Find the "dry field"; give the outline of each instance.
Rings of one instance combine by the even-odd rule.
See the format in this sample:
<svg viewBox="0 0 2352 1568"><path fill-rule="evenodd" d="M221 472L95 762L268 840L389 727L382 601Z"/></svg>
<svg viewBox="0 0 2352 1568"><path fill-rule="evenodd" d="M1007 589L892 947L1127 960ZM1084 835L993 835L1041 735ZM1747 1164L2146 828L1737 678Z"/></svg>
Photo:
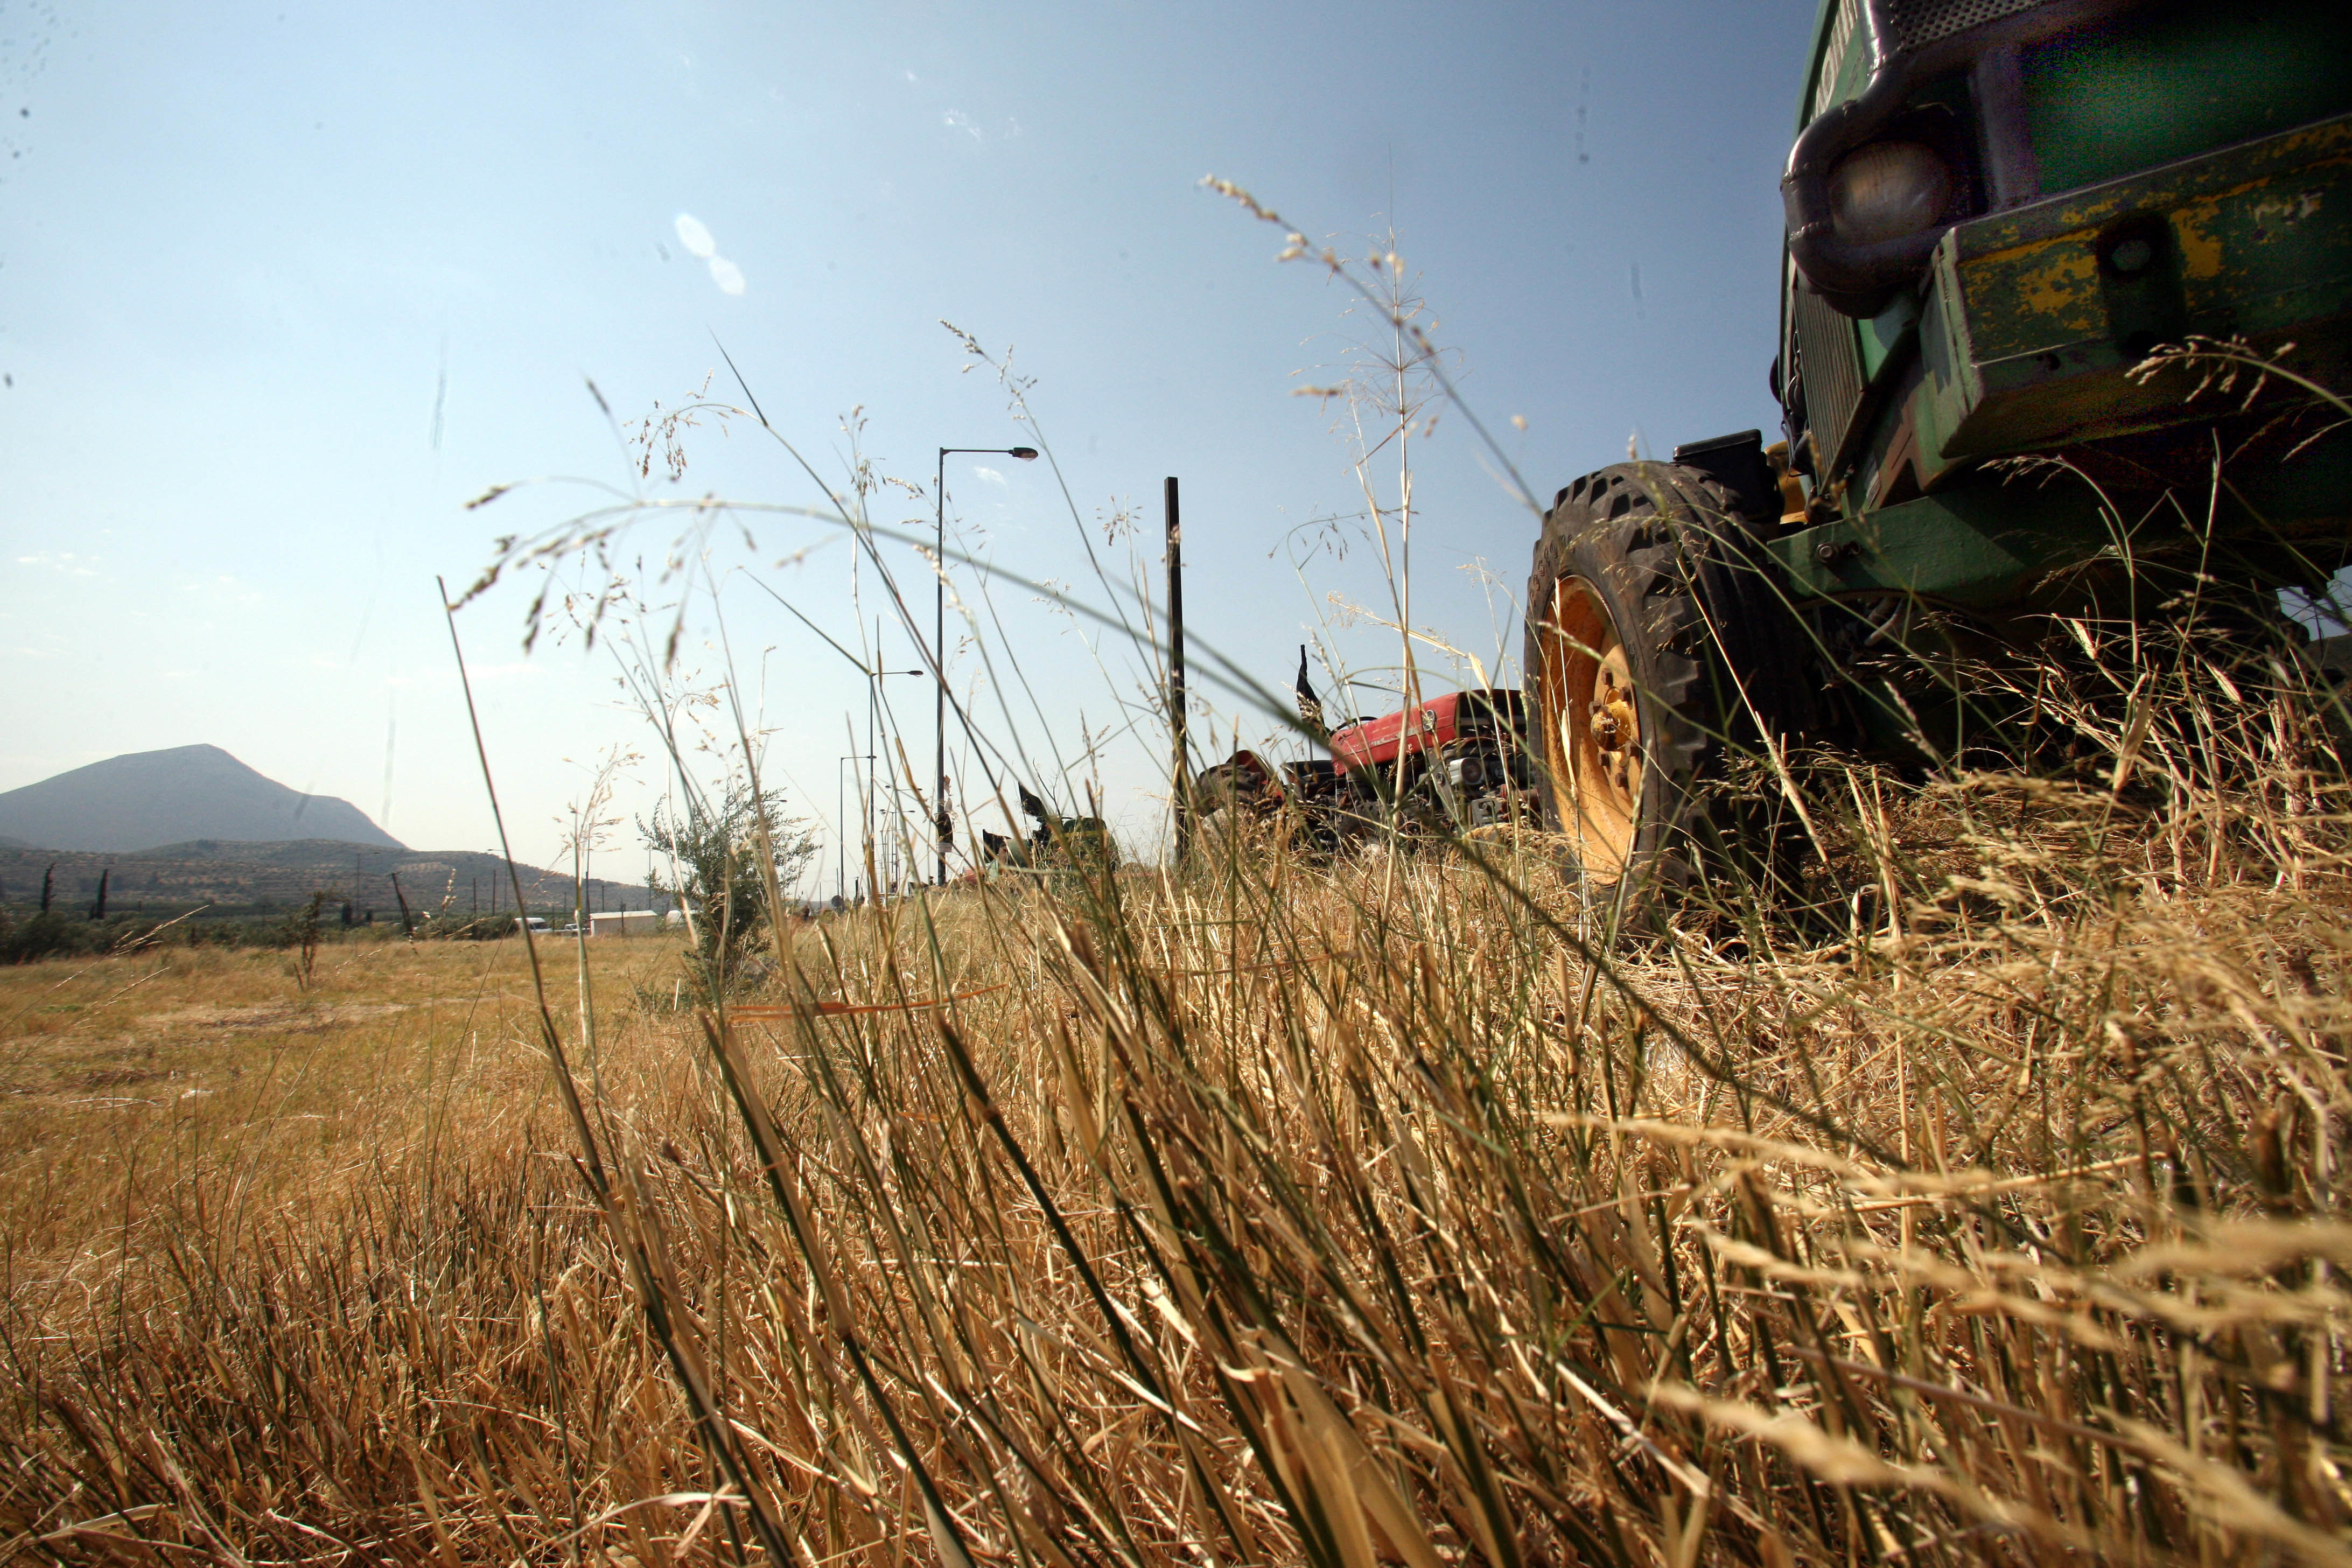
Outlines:
<svg viewBox="0 0 2352 1568"><path fill-rule="evenodd" d="M2347 1561L2345 1141L2346 800L2298 742L2217 784L2187 719L2133 735L2136 788L1978 774L1923 784L1832 771L1809 788L1831 872L1856 890L1842 929L1726 906L1641 943L1601 942L1546 861L1503 846L1311 867L1254 850L1166 880L1018 882L793 930L790 980L701 1009L665 941L544 945L546 1018L517 943L327 947L306 989L283 956L176 950L0 972L0 1344L12 1375L0 1412L0 1557L185 1563L1334 1563ZM2314 732L2280 708L2231 743Z"/></svg>
<svg viewBox="0 0 2352 1568"><path fill-rule="evenodd" d="M442 1158L455 1141L470 1150L514 1141L553 1092L541 1058L518 1042L518 1021L534 1006L523 951L515 942L408 944L371 939L320 948L310 986L298 984L294 952L170 946L131 956L0 967L0 1235L6 1237L12 1304L40 1288L87 1298L100 1281L120 1282L121 1260L187 1222L189 1203L232 1203L237 1227L329 1226L344 1205L378 1196L399 1173ZM596 947L599 984L620 987L667 966L670 953L635 941Z"/></svg>

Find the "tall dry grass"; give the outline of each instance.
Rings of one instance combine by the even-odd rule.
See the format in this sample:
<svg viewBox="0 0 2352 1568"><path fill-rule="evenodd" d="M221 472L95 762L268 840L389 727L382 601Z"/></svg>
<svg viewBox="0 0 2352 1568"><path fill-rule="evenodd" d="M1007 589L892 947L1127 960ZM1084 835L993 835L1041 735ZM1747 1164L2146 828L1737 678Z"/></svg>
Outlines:
<svg viewBox="0 0 2352 1568"><path fill-rule="evenodd" d="M580 945L542 992L518 948L391 950L427 1012L338 1017L374 981L324 959L267 1082L299 1058L301 1087L9 1124L41 1151L4 1166L0 1552L38 1560L278 1564L666 1562L1433 1564L2346 1561L2346 1194L2348 793L2328 693L2284 655L2089 626L2030 690L2059 764L1899 771L1775 755L1752 785L1801 798L1818 865L1801 887L1722 881L1632 942L1580 898L1538 836L1385 841L1328 865L1231 835L1183 867L1006 878L803 925L770 926L773 976L751 1001L651 944ZM250 1067L182 1014L205 978L131 956L73 975L15 974L5 1061L31 1103L151 1044L168 1067ZM631 684L689 789L660 628L647 618ZM139 1018L116 1029L30 1033L39 983ZM900 615L861 470L844 521ZM510 562L607 548L618 514L512 548ZM732 713L749 799L763 799L749 721Z"/></svg>
<svg viewBox="0 0 2352 1568"><path fill-rule="evenodd" d="M1538 851L1489 844L1313 866L1269 849L1160 875L993 884L789 931L793 979L758 1006L683 1013L605 1000L593 1065L572 1052L592 1131L582 1147L548 1096L518 1108L533 1015L507 948L495 1060L448 1066L439 1133L357 1134L329 1158L273 1137L236 1155L192 1141L142 1223L120 1228L100 1179L79 1219L10 1235L0 1518L13 1555L262 1563L675 1560L1405 1563L2341 1560L2346 1554L2344 1119L2347 799L2318 712L2289 667L2220 671L2182 661L2157 692L2174 717L2066 778L1823 769L1810 792L1838 875L1881 889L1867 925L1699 919L1622 952L1579 938L1580 910ZM341 1094L382 1081L397 1028L332 1068ZM70 1156L93 1173L121 1152L88 1131Z"/></svg>

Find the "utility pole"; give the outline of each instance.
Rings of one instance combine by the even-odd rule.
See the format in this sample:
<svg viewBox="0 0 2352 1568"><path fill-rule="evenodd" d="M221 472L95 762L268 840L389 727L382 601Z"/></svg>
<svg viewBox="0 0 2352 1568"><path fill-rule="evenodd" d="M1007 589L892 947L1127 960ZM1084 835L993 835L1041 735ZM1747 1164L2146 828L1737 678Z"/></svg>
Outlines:
<svg viewBox="0 0 2352 1568"><path fill-rule="evenodd" d="M847 882L846 876L848 854L845 811L845 792L843 787L841 767L856 760L853 756L844 756L837 763L837 805L835 820L836 847L836 897L845 907L847 899Z"/></svg>
<svg viewBox="0 0 2352 1568"><path fill-rule="evenodd" d="M947 703L948 654L944 636L944 603L946 563L944 545L944 458L951 453L1008 456L1023 461L1034 461L1040 454L1035 447L1019 446L1003 449L939 448L935 484L935 617L932 656L935 682L935 754L936 793L933 801L937 850L937 886L947 886L947 849L953 825L949 804L949 783L944 751L944 723Z"/></svg>
<svg viewBox="0 0 2352 1568"><path fill-rule="evenodd" d="M928 673L920 668L899 670L879 668L883 618L876 616L875 640L870 651L875 664L861 667L869 685L869 724L868 751L866 755L865 837L867 846L876 845L877 816L882 814L879 804L878 721L880 681L889 676L920 676ZM885 840L877 847L867 850L876 857L876 883L882 882L880 872L885 863L896 868L904 858L898 854L895 841ZM898 798L899 784L894 774L891 782L893 814ZM868 893L879 895L879 885L866 889Z"/></svg>
<svg viewBox="0 0 2352 1568"><path fill-rule="evenodd" d="M1188 853L1191 825L1186 711L1185 665L1179 479L1171 475L1165 479L1165 528L1170 636L1169 697L1172 749L1173 819L1176 863L1181 867Z"/></svg>
<svg viewBox="0 0 2352 1568"><path fill-rule="evenodd" d="M875 674L869 680L869 741L866 762L866 798L864 804L864 824L865 844L869 847L874 844L877 795L876 759L878 710L881 618L877 614L871 656L875 661ZM863 853L879 862L870 847ZM878 886L868 891L878 893ZM879 867L876 867L877 883Z"/></svg>

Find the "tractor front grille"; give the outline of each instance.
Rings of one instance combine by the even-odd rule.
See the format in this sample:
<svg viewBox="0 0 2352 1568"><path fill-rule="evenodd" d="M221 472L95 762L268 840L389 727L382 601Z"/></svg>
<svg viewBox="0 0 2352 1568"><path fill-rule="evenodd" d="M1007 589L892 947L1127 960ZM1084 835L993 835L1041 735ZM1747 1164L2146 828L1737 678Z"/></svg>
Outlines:
<svg viewBox="0 0 2352 1568"><path fill-rule="evenodd" d="M1854 325L1799 280L1793 285L1794 328L1806 420L1813 438L1818 476L1824 482L1834 478L1830 467L1845 445L1864 389Z"/></svg>
<svg viewBox="0 0 2352 1568"><path fill-rule="evenodd" d="M1829 38L1824 48L1805 116L1808 123L1832 106L1857 34L1859 19L1860 0L1840 0Z"/></svg>
<svg viewBox="0 0 2352 1568"><path fill-rule="evenodd" d="M2032 8L2043 0L1877 0L1877 10L1889 49L1900 53L1922 47L1979 26L2000 20Z"/></svg>

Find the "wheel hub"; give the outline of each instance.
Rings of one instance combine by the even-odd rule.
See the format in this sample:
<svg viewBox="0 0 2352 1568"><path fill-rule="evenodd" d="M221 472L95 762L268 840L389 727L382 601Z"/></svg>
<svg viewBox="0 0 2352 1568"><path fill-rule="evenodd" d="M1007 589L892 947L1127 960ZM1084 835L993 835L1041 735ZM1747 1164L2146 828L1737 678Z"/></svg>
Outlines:
<svg viewBox="0 0 2352 1568"><path fill-rule="evenodd" d="M1639 700L1626 649L1597 589L1582 578L1562 578L1554 592L1550 620L1543 632L1542 693L1549 710L1546 730L1547 763L1553 781L1561 829L1575 840L1578 858L1587 873L1608 879L1621 873L1633 855L1638 832L1644 765Z"/></svg>
<svg viewBox="0 0 2352 1568"><path fill-rule="evenodd" d="M1630 814L1637 806L1628 789L1641 763L1637 710L1629 677L1625 669L1622 646L1619 646L1599 663L1591 699L1591 728L1599 755L1601 781L1619 797L1618 804Z"/></svg>

